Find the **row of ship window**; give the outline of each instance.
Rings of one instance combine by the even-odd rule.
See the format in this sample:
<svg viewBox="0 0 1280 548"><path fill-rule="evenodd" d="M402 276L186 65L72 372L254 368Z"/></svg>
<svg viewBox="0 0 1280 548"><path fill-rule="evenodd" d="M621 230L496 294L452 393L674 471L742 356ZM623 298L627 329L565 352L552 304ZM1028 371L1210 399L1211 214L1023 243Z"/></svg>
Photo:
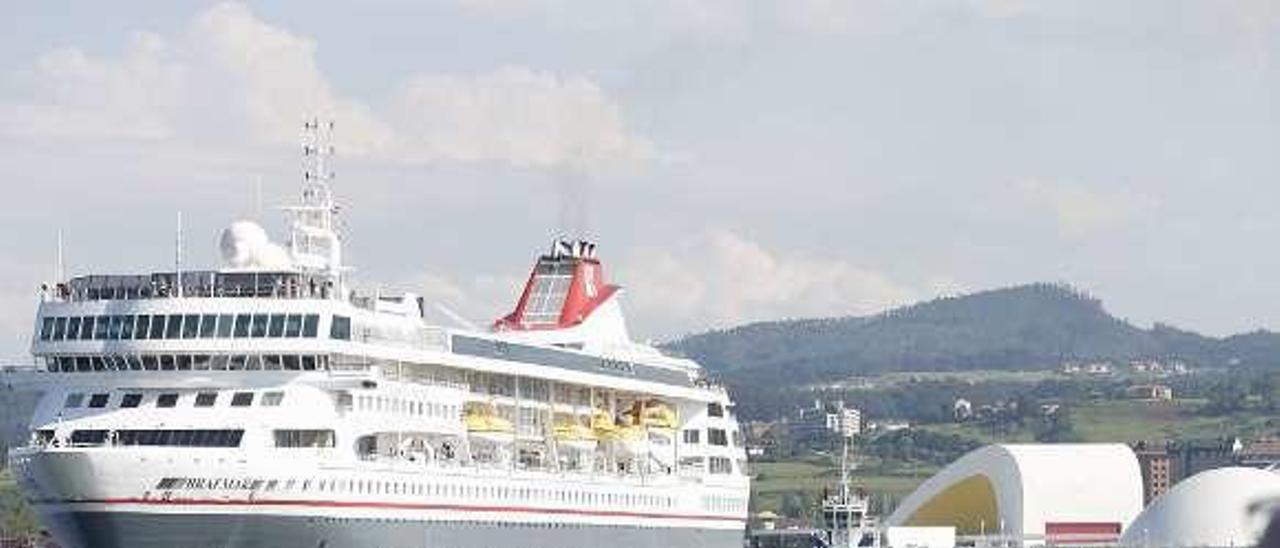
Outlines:
<svg viewBox="0 0 1280 548"><path fill-rule="evenodd" d="M68 393L64 401L63 409L76 409L80 408L99 409L110 407L113 401L120 408L138 408L144 405L144 394L135 392L121 394L117 400L111 393L96 393L88 395L81 393ZM259 399L256 392L233 392L229 401L229 407L252 407L256 399L259 405L266 407L276 407L283 403L284 393L277 391L264 392ZM180 399L185 400L179 393L158 393L149 401L157 408L174 408L178 406ZM221 395L217 392L196 392L191 402L193 407L202 408L216 407Z"/></svg>
<svg viewBox="0 0 1280 548"><path fill-rule="evenodd" d="M677 499L669 496L632 493L600 493L566 489L555 489L524 487L480 486L445 483L404 482L346 479L234 480L234 485L215 478L164 478L155 486L158 491L194 491L230 489L267 492L278 491L309 491L379 495L402 495L448 497L488 500L513 500L584 505L603 505L675 509ZM704 508L717 511L742 511L746 509L745 500L739 497L707 496L702 501Z"/></svg>
<svg viewBox="0 0 1280 548"><path fill-rule="evenodd" d="M149 371L186 371L190 370L239 371L272 370L299 371L327 370L329 359L327 355L267 354L201 354L123 355L109 354L96 356L58 356L46 358L47 369L52 372Z"/></svg>
<svg viewBox="0 0 1280 548"><path fill-rule="evenodd" d="M144 340L234 338L316 338L320 317L315 314L166 314L144 315L123 315L44 317L40 327L39 340L44 341L99 340ZM330 335L338 339L343 333L340 328ZM343 338L349 338L349 320Z"/></svg>
<svg viewBox="0 0 1280 548"><path fill-rule="evenodd" d="M77 447L96 446L195 447L204 448L239 448L243 439L244 429L122 429L118 430L96 429L74 430L69 439L70 444ZM334 448L335 435L333 430L274 430L273 437L276 448ZM37 441L46 444L56 443L53 430L39 430L37 434Z"/></svg>
<svg viewBox="0 0 1280 548"><path fill-rule="evenodd" d="M355 409L359 411L388 413L439 418L455 419L461 416L461 408L457 405L425 401L390 398L378 396L358 396L355 400Z"/></svg>

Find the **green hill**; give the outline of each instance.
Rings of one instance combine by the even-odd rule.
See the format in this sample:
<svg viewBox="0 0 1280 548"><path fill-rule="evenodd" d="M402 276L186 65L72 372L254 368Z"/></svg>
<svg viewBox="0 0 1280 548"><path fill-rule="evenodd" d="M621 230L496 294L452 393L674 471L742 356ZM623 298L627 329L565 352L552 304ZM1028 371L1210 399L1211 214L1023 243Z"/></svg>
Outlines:
<svg viewBox="0 0 1280 548"><path fill-rule="evenodd" d="M1266 367L1280 362L1280 334L1262 331L1218 339L1160 324L1145 330L1109 314L1099 300L1064 284L1033 284L954 297L941 298L872 316L766 322L689 336L667 345L668 349L696 359L713 372L763 381L800 381L897 371L950 371L1008 369L1050 369L1068 360L1174 358L1199 366L1241 365Z"/></svg>

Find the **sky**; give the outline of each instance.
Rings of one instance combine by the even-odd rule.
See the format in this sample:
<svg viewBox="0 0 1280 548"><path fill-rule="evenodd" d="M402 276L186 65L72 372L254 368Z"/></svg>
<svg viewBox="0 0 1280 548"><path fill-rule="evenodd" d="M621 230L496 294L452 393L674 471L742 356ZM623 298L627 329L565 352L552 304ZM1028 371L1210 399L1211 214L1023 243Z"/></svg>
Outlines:
<svg viewBox="0 0 1280 548"><path fill-rule="evenodd" d="M595 239L608 276L621 285L634 336L657 340L757 320L870 313L932 297L1038 281L1068 282L1101 298L1113 313L1144 326L1156 320L1216 335L1280 326L1280 214L1280 2L1261 0L1188 1L876 0L699 1L501 0L216 3L170 2L71 3L58 1L11 4L0 29L0 359L25 355L39 286L54 275L60 231L68 275L171 270L180 211L186 268L218 267L217 235L235 219L256 220L281 240L284 221L275 206L292 203L300 187L301 122L315 116L335 121L335 172L347 258L359 287L413 291L483 325L509 311L536 255L560 235Z"/></svg>

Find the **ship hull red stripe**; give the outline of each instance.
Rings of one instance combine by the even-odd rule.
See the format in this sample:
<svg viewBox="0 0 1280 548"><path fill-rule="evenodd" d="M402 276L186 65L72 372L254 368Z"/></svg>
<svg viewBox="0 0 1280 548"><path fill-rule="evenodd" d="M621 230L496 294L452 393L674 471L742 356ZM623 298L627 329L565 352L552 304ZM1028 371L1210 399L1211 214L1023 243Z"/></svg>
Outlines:
<svg viewBox="0 0 1280 548"><path fill-rule="evenodd" d="M257 506L335 508L357 508L399 510L439 510L490 513L510 513L587 516L592 517L622 517L655 519L704 520L709 521L746 522L744 518L719 515L668 514L601 510L585 510L562 508L544 508L513 506L486 506L379 502L304 500L233 500L211 499L173 499L113 498L96 500L61 500L58 504L148 505L155 506Z"/></svg>

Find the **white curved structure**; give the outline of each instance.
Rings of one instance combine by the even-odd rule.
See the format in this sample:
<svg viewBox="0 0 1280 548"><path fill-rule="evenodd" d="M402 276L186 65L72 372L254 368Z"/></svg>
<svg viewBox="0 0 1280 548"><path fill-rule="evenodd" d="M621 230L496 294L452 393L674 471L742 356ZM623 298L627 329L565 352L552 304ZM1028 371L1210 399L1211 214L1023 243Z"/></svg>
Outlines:
<svg viewBox="0 0 1280 548"><path fill-rule="evenodd" d="M1035 538L1046 536L1062 541L1081 540L1114 540L1125 526L1143 509L1143 495L1140 471L1136 458L1128 446L1121 444L1036 444L1032 445L991 445L976 450L962 457L925 482L901 504L888 520L889 526L954 526L960 535L997 534Z"/></svg>
<svg viewBox="0 0 1280 548"><path fill-rule="evenodd" d="M1265 515L1252 515L1248 508L1255 503L1280 500L1280 473L1250 468L1231 467L1205 471L1180 482L1170 491L1158 498L1127 527L1122 538L1122 544L1160 546L1255 546L1267 523Z"/></svg>

